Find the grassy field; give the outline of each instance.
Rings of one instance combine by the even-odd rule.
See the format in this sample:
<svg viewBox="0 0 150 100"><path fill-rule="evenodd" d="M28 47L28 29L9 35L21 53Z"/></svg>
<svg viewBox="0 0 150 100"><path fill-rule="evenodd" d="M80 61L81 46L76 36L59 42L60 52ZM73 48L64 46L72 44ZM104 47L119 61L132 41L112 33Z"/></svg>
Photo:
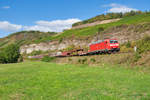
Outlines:
<svg viewBox="0 0 150 100"><path fill-rule="evenodd" d="M138 68L129 68L119 67L117 64L115 67L106 65L102 66L92 67L85 65L71 65L63 64L63 65L51 63L41 62L23 62L25 63L0 65L0 100L150 100L150 71L145 72Z"/></svg>

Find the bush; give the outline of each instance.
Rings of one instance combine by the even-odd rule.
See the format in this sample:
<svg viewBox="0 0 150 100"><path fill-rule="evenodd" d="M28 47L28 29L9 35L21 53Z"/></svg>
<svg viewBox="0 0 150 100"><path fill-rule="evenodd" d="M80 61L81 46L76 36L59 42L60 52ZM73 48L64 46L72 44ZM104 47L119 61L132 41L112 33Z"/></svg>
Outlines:
<svg viewBox="0 0 150 100"><path fill-rule="evenodd" d="M68 60L69 62L73 60L71 59L70 57Z"/></svg>
<svg viewBox="0 0 150 100"><path fill-rule="evenodd" d="M81 63L81 59L78 59L78 63Z"/></svg>
<svg viewBox="0 0 150 100"><path fill-rule="evenodd" d="M28 55L33 56L39 55L43 53L40 49L39 51L34 51L30 54Z"/></svg>
<svg viewBox="0 0 150 100"><path fill-rule="evenodd" d="M139 53L137 51L134 55L134 62L137 62L141 57Z"/></svg>
<svg viewBox="0 0 150 100"><path fill-rule="evenodd" d="M126 47L129 48L131 47L131 44L129 40L126 44Z"/></svg>
<svg viewBox="0 0 150 100"><path fill-rule="evenodd" d="M75 45L71 44L73 45L68 46L65 50L67 51L74 50L75 49Z"/></svg>
<svg viewBox="0 0 150 100"><path fill-rule="evenodd" d="M19 46L16 44L13 44L9 45L2 50L1 49L0 56L0 63L14 63L18 62L19 56L20 58Z"/></svg>
<svg viewBox="0 0 150 100"><path fill-rule="evenodd" d="M44 56L41 61L48 62L49 62L55 59L55 57Z"/></svg>
<svg viewBox="0 0 150 100"><path fill-rule="evenodd" d="M63 38L60 38L59 41L60 44L63 40Z"/></svg>
<svg viewBox="0 0 150 100"><path fill-rule="evenodd" d="M85 59L78 59L78 63L83 64L85 64L87 62L87 58L83 58Z"/></svg>
<svg viewBox="0 0 150 100"><path fill-rule="evenodd" d="M23 62L23 56L22 55L18 58L18 62Z"/></svg>
<svg viewBox="0 0 150 100"><path fill-rule="evenodd" d="M97 61L93 58L91 58L90 61L94 63L95 62Z"/></svg>
<svg viewBox="0 0 150 100"><path fill-rule="evenodd" d="M144 36L145 37L141 40L137 42L137 50L139 54L140 52L140 54L144 52L150 51L150 36L146 36L148 35Z"/></svg>
<svg viewBox="0 0 150 100"><path fill-rule="evenodd" d="M131 44L131 48L134 48L136 46L136 42L134 41L132 41Z"/></svg>
<svg viewBox="0 0 150 100"><path fill-rule="evenodd" d="M83 58L85 59L82 59L82 64L85 64L87 62L87 58Z"/></svg>
<svg viewBox="0 0 150 100"><path fill-rule="evenodd" d="M127 48L126 45L124 45L120 47L120 52L133 52L134 49L132 48Z"/></svg>

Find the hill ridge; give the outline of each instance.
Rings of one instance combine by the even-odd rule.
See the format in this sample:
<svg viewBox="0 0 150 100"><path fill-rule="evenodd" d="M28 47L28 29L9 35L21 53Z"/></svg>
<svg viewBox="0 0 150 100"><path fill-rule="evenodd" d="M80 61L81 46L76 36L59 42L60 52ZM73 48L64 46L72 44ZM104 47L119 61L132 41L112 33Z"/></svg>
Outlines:
<svg viewBox="0 0 150 100"><path fill-rule="evenodd" d="M115 22L120 20L120 18L116 18L118 19L111 19L100 21L98 21L90 23L80 25L76 26L72 26L71 30L72 29L78 29L92 26L96 26L97 25L110 23Z"/></svg>

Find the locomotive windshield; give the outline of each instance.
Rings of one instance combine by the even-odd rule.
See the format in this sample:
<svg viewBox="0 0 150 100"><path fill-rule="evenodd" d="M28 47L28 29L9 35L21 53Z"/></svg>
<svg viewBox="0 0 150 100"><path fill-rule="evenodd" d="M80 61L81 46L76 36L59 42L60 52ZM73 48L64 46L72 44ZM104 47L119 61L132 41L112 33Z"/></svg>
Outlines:
<svg viewBox="0 0 150 100"><path fill-rule="evenodd" d="M118 43L118 41L116 40L110 40L110 43Z"/></svg>

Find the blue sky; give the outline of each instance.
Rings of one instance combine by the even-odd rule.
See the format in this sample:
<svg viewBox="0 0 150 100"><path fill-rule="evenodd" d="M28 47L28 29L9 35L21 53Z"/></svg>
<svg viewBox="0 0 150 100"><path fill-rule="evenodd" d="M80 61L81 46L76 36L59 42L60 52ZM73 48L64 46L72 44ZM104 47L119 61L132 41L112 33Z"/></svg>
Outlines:
<svg viewBox="0 0 150 100"><path fill-rule="evenodd" d="M6 36L11 33L23 30L30 30L49 31L53 31L60 32L64 29L66 29L70 28L73 23L90 18L103 13L110 12L126 12L132 10L140 10L144 11L146 10L150 10L150 0L0 0L0 37L2 37Z"/></svg>

